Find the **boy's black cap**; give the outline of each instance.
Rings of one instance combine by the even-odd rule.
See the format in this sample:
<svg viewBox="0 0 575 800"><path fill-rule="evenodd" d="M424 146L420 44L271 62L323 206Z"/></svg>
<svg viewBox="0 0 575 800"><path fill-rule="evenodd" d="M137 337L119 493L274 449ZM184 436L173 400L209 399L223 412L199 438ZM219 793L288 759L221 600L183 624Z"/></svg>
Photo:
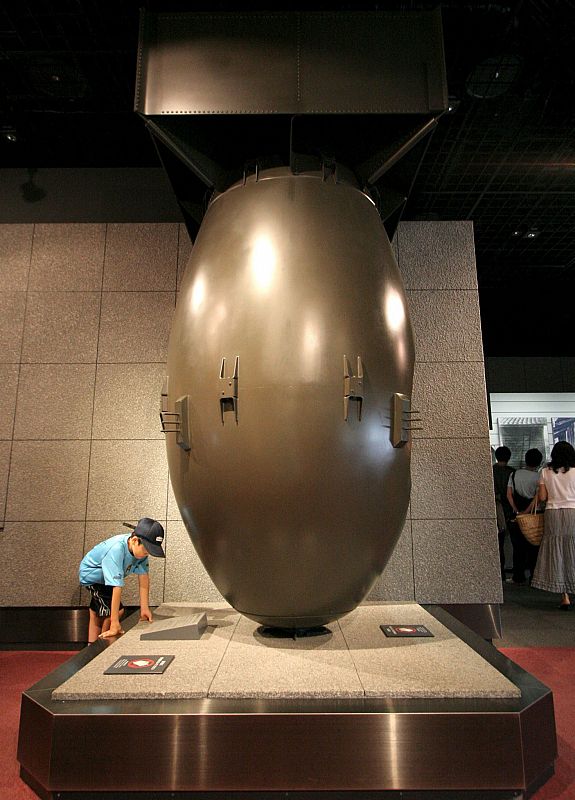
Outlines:
<svg viewBox="0 0 575 800"><path fill-rule="evenodd" d="M163 526L157 521L151 518L141 518L138 522L133 531L133 535L139 538L149 554L153 556L165 558L165 554L162 548L162 544L164 539L165 534Z"/></svg>

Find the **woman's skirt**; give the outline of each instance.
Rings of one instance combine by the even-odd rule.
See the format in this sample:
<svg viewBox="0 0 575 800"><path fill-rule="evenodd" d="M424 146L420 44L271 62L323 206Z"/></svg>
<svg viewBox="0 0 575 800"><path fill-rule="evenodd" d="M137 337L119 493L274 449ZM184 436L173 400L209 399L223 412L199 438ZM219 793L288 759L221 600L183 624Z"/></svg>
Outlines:
<svg viewBox="0 0 575 800"><path fill-rule="evenodd" d="M557 593L575 592L575 509L565 508L563 509L546 509L544 520L544 532L531 585L536 588Z"/></svg>

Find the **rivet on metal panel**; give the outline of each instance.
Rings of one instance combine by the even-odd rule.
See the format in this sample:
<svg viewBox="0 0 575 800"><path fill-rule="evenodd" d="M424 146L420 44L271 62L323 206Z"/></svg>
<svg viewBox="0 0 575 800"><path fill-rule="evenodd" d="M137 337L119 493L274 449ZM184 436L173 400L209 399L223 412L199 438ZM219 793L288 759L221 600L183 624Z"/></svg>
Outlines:
<svg viewBox="0 0 575 800"><path fill-rule="evenodd" d="M349 413L349 401L356 401L357 405L357 419L361 422L362 409L364 393L363 377L363 364L360 356L357 356L357 361L356 374L354 375L351 365L346 355L344 355L344 420L347 421Z"/></svg>
<svg viewBox="0 0 575 800"><path fill-rule="evenodd" d="M238 422L238 394L239 372L239 356L236 355L233 375L230 377L226 377L226 357L222 358L219 377L220 387L220 409L222 424L224 424L224 413L228 411L233 411L236 423Z"/></svg>

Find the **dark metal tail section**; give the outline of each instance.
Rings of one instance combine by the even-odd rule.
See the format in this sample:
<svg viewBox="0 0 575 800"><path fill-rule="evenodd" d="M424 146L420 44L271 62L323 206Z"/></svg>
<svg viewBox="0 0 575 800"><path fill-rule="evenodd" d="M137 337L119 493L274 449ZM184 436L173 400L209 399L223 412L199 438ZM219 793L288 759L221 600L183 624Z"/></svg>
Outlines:
<svg viewBox="0 0 575 800"><path fill-rule="evenodd" d="M211 193L223 191L246 175L272 167L289 166L294 173L344 166L375 202L391 239L398 223L436 121L447 106L447 97L440 11L404 13L366 12L176 13L156 14L142 11L136 98L136 110L144 116L179 202L191 237L196 235Z"/></svg>

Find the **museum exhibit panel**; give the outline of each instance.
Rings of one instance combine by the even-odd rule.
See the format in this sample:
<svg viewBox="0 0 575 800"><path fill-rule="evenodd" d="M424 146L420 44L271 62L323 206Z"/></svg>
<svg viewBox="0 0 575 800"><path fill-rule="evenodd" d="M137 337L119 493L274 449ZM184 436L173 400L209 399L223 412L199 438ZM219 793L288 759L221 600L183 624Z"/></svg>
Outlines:
<svg viewBox="0 0 575 800"><path fill-rule="evenodd" d="M179 294L168 348L172 297L131 298L129 294L169 295L154 270L140 275L129 258L111 256L120 238L129 252L131 231L112 224L102 233L107 265L99 289L94 366L100 392L89 436L72 456L86 460L84 523L92 536L137 507L131 491L153 497L155 516L167 522L167 558L157 585L156 638L140 638L144 631L133 616L119 641L91 646L23 694L19 752L22 776L40 796L87 792L309 792L323 790L414 792L482 790L494 799L538 787L552 772L556 748L551 692L447 612L464 605L488 617L501 598L496 542L472 226L468 223L399 223L401 211L434 121L446 103L439 18L436 14L143 15L136 106L145 115L185 219L185 226L161 225L150 235L176 268ZM114 327L125 305L142 301L158 329L154 407L159 402L164 433L129 450L126 439L109 440L113 388L142 368ZM23 530L38 517L24 509L19 476L35 459L29 440L16 438L8 485L6 525ZM133 734L135 719L142 738L157 742L154 770L112 756ZM130 453L135 465L152 453L150 473L130 482L110 476L110 454ZM161 636L206 614L207 622L192 638ZM152 669L164 658L161 674L116 674L114 669ZM42 325L42 304L54 301L26 291ZM472 486L465 510L458 506L459 490ZM173 494L168 483L162 436L166 439ZM471 578L465 565L481 553L480 563ZM298 636L311 627L325 626L317 637ZM18 596L19 586L9 586L2 601ZM288 638L275 637L269 627L289 630ZM35 343L24 332L24 358ZM142 346L136 326L130 346Z"/></svg>
<svg viewBox="0 0 575 800"><path fill-rule="evenodd" d="M575 419L572 412L575 407L575 394L571 392L503 392L491 391L489 399L491 416L490 442L493 450L502 445L508 446L512 453L511 465L518 468L524 466L522 459L527 449L537 447L544 455L544 460L549 461L552 448L559 441L566 441L573 445L575 441Z"/></svg>

